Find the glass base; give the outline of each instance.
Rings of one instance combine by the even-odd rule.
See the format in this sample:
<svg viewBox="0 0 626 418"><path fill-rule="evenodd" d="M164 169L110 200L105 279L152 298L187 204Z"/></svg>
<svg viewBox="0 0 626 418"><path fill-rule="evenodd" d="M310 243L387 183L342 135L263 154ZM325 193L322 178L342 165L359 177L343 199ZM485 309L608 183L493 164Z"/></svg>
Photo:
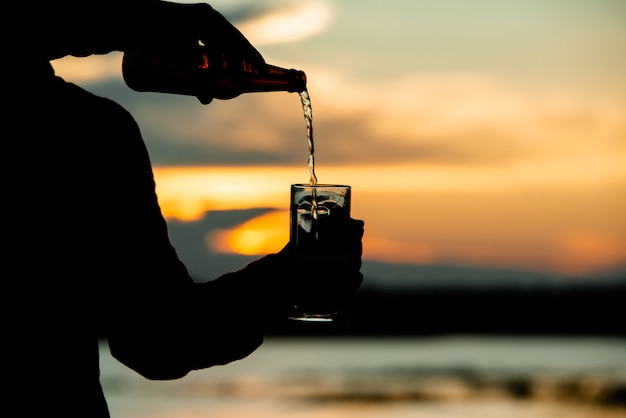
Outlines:
<svg viewBox="0 0 626 418"><path fill-rule="evenodd" d="M308 309L295 305L293 308L291 314L287 318L292 321L315 323L321 323L340 322L342 314L336 308L328 307L325 309ZM312 311L318 311L315 313L308 313Z"/></svg>
<svg viewBox="0 0 626 418"><path fill-rule="evenodd" d="M290 320L304 322L314 322L318 323L323 322L334 322L335 318L330 315L308 314L301 314L297 316L289 316L288 319Z"/></svg>

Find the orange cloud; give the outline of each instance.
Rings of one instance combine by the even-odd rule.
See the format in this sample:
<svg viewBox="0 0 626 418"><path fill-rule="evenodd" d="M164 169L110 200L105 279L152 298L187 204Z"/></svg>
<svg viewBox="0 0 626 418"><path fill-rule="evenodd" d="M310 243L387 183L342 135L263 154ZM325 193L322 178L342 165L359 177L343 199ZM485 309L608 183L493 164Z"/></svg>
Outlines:
<svg viewBox="0 0 626 418"><path fill-rule="evenodd" d="M289 215L288 211L274 211L262 215L232 229L215 231L206 237L206 246L215 252L229 253L233 253L245 255L260 255L278 252L289 240Z"/></svg>
<svg viewBox="0 0 626 418"><path fill-rule="evenodd" d="M615 268L623 268L626 264L626 237L613 233L602 231L586 230L588 231L572 231L564 234L556 239L555 244L556 250L552 261L556 269L563 272L576 274L582 271L595 272L601 272Z"/></svg>

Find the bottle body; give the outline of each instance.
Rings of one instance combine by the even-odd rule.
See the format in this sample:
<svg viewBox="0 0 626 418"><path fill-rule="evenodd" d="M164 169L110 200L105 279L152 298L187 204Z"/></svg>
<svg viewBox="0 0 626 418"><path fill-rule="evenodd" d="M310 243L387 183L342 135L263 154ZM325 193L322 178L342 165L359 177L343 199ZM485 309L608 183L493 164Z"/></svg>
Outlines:
<svg viewBox="0 0 626 418"><path fill-rule="evenodd" d="M134 90L144 92L157 92L195 96L204 104L211 102L213 98L222 99L230 99L249 92L267 92L274 91L301 92L306 89L306 76L302 71L267 65L262 68L256 68L244 61L229 66L223 59L210 57L208 50L201 46L189 49L168 49L160 50L138 49L124 52L122 67L123 76L127 85Z"/></svg>

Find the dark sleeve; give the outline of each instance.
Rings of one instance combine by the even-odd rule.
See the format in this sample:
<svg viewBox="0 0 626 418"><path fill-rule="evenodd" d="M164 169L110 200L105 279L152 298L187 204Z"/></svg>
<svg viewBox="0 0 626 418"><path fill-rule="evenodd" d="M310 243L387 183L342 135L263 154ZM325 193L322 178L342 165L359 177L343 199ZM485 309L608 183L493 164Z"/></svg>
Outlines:
<svg viewBox="0 0 626 418"><path fill-rule="evenodd" d="M279 264L273 256L268 256L241 269L205 283L194 282L169 240L167 225L159 207L150 160L138 126L128 112L114 102L93 96L89 101L96 103L80 115L85 132L91 132L86 142L76 141L72 150L83 157L81 175L93 185L81 199L90 210L89 223L95 226L85 234L84 241L96 242L98 252L82 256L100 269L88 279L94 282L94 299L100 307L98 314L112 354L115 358L147 378L163 380L182 377L190 371L227 363L247 356L261 344L268 328L280 314L278 301L284 298L276 291L282 286L268 284L267 272L276 270Z"/></svg>
<svg viewBox="0 0 626 418"><path fill-rule="evenodd" d="M112 355L120 361L146 378L157 380L166 380L179 378L191 371L229 363L246 357L262 344L265 334L277 315L273 313L276 305L264 290L260 290L253 282L262 282L264 278L252 267L248 266L239 271L227 274L215 280L203 283L195 283L188 289L179 293L174 289L170 290L164 304L129 317L137 325L132 327L128 321L109 336L109 345Z"/></svg>

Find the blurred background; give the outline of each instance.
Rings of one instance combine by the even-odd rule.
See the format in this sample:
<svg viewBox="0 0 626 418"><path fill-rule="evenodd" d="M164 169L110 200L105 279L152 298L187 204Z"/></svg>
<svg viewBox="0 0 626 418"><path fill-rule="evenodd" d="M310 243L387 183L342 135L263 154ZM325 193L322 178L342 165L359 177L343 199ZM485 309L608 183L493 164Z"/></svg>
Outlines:
<svg viewBox="0 0 626 418"><path fill-rule="evenodd" d="M276 332L259 352L232 368L228 380L217 371L199 372L180 393L187 412L162 406L141 416L159 396L107 359L117 374L105 377L116 417L205 416L209 397L216 416L278 417L286 403L267 404L268 399L307 399L284 417L416 416L463 417L624 416L626 409L626 330L622 315L626 291L626 28L626 3L620 0L478 1L444 0L306 0L217 0L209 3L235 24L271 64L305 71L312 104L317 178L321 182L353 185L352 216L365 221L363 286L351 302L348 326L299 328ZM193 97L133 92L122 82L120 53L83 58L68 57L52 62L57 74L97 94L115 99L134 115L141 128L153 163L160 204L179 254L197 280L208 280L282 247L288 238L289 185L309 181L306 129L299 97L289 93L255 93L203 106ZM266 375L268 363L291 356L301 362L278 377ZM299 392L280 393L285 376L296 373L303 380L286 385ZM257 391L256 381L275 389L281 394ZM252 403L246 413L238 409L243 398ZM213 375L223 384L207 383Z"/></svg>

